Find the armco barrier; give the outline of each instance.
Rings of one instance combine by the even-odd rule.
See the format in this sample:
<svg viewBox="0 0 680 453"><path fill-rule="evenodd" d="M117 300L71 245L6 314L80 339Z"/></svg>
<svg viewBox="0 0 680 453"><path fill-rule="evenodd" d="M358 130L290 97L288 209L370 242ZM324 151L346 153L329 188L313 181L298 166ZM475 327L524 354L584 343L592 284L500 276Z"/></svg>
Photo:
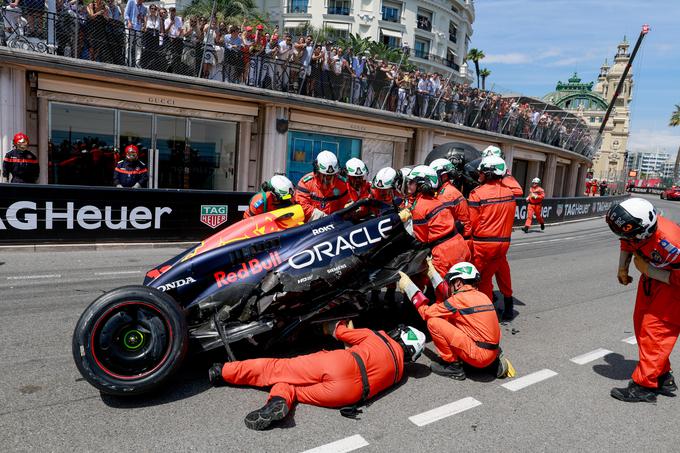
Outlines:
<svg viewBox="0 0 680 453"><path fill-rule="evenodd" d="M543 203L542 214L546 223L555 223L600 216L604 215L613 204L628 197L630 195L620 195L618 196L588 197L556 198L545 199ZM525 199L518 199L515 215L515 226L523 225L526 220L527 214L527 203Z"/></svg>
<svg viewBox="0 0 680 453"><path fill-rule="evenodd" d="M16 184L0 184L0 244L88 243L119 242L197 241L207 237L225 226L240 220L250 197L251 193L157 189L142 190L72 186ZM603 215L612 203L626 197L561 198L544 200L543 214L547 223L553 223ZM516 208L515 225L522 225L526 218L526 200L520 199Z"/></svg>

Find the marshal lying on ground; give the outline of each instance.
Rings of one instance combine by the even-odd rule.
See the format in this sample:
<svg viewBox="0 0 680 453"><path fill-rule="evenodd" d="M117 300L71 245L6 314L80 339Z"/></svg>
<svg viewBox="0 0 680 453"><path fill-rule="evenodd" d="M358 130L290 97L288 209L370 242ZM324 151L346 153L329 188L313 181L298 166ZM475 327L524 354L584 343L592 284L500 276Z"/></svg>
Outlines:
<svg viewBox="0 0 680 453"><path fill-rule="evenodd" d="M303 212L298 205L249 218L233 225L148 272L143 285L122 287L102 295L89 306L78 321L73 338L73 353L78 369L87 381L105 393L123 395L147 392L164 382L181 364L188 350L198 351L224 347L233 361L234 355L230 345L246 338L263 351L313 322L355 316L368 308L368 293L395 281L398 269L412 274L420 271L427 252L406 231L394 207L374 201L364 200L324 218L303 225Z"/></svg>

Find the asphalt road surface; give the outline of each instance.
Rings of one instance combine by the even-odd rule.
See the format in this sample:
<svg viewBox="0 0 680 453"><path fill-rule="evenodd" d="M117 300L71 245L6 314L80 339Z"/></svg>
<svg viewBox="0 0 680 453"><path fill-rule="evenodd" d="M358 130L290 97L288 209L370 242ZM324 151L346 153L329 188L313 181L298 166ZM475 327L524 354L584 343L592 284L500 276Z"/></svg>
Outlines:
<svg viewBox="0 0 680 453"><path fill-rule="evenodd" d="M516 451L677 451L680 436L677 429L680 399L659 396L658 404L626 404L609 397L612 386L625 386L638 359L632 325L635 284L623 288L616 280L618 245L602 219L548 227L545 232L515 233L510 258L519 317L503 326L503 349L518 371L515 380L496 380L482 373L469 373L467 381L454 381L428 373L429 359L424 356L409 371L405 382L367 407L359 421L341 417L338 411L300 405L282 426L261 433L244 428L243 416L265 403L266 392L249 388L210 388L205 375L211 358L190 361L168 389L154 397L130 400L105 397L81 379L71 356L71 332L82 310L102 292L124 284L140 282L145 270L180 251L175 249L37 252L0 252L0 451L240 451L297 452L324 446L326 451ZM649 197L666 216L680 222L680 204ZM680 363L678 347L670 360Z"/></svg>

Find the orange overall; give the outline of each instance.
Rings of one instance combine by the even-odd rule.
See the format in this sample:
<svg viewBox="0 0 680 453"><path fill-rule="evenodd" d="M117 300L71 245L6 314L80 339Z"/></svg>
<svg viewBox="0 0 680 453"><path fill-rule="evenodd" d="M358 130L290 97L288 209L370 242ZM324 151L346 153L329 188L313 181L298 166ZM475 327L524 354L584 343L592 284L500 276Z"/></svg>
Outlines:
<svg viewBox="0 0 680 453"><path fill-rule="evenodd" d="M370 198L370 193L371 187L370 182L364 181L358 191L352 186L348 180L346 184L346 188L349 195L350 201L357 201L363 199Z"/></svg>
<svg viewBox="0 0 680 453"><path fill-rule="evenodd" d="M319 352L288 359L277 359L267 358L225 363L222 370L222 377L227 383L262 387L271 385L270 398L278 396L284 398L289 408L296 402L325 407L340 407L354 404L363 399L368 399L399 382L403 375L404 355L402 347L383 331L375 332L369 329L349 329L343 324L339 324L335 331L334 337L352 346L348 349ZM368 389L364 387L359 361L352 353L358 355L366 370Z"/></svg>
<svg viewBox="0 0 680 453"><path fill-rule="evenodd" d="M416 239L423 243L436 244L432 248L432 258L433 264L439 274L443 277L453 265L459 262L470 260L470 251L463 238L457 231L455 225L455 219L451 207L447 207L439 200L429 195L418 194L410 206L413 222L413 228Z"/></svg>
<svg viewBox="0 0 680 453"><path fill-rule="evenodd" d="M491 180L474 189L470 194L468 202L473 233L474 260L473 262L481 274L479 289L491 299L493 295L493 289L492 278L507 261L506 255L510 245L512 229L514 221L516 203L514 193L499 180ZM507 275L502 278L497 277L499 288L505 297L512 296L512 289L508 265L507 267Z"/></svg>
<svg viewBox="0 0 680 453"><path fill-rule="evenodd" d="M267 212L270 212L291 205L291 200L278 203L275 196L272 192L264 191L259 191L250 199L248 210L244 211L243 219L244 219Z"/></svg>
<svg viewBox="0 0 680 453"><path fill-rule="evenodd" d="M462 194L450 181L446 181L441 185L437 194L437 199L441 201L446 206L452 208L455 219L463 224L463 238L466 242L471 253L473 253L471 235L472 237L472 231L469 218L469 211L467 201Z"/></svg>
<svg viewBox="0 0 680 453"><path fill-rule="evenodd" d="M295 203L300 204L304 211L306 221L310 218L314 210L317 209L327 214L330 214L341 209L350 201L345 181L337 176L333 178L333 182L328 186L322 186L320 177L311 172L301 178L297 186L295 193Z"/></svg>
<svg viewBox="0 0 680 453"><path fill-rule="evenodd" d="M501 334L495 309L489 298L470 285L465 285L450 297L442 302L439 301L429 306L423 302L424 297L419 291L420 299L416 304L418 312L426 322L434 344L443 360L447 362L453 362L461 360L475 367L482 368L491 364L498 357Z"/></svg>
<svg viewBox="0 0 680 453"><path fill-rule="evenodd" d="M644 387L653 388L658 387L658 377L670 371L671 367L669 357L680 333L680 251L680 226L659 215L657 231L648 239L638 242L621 240L621 250L636 252L648 260L653 266L670 271L669 285L642 275L639 282L633 319L635 335L637 340L639 353L639 362L632 376L634 382Z"/></svg>
<svg viewBox="0 0 680 453"><path fill-rule="evenodd" d="M541 213L542 209L542 202L545 197L545 193L543 188L538 185L532 186L530 188L530 192L527 198L527 216L525 224L526 227L531 227L533 220L533 216L535 215L537 220L541 226L545 223Z"/></svg>

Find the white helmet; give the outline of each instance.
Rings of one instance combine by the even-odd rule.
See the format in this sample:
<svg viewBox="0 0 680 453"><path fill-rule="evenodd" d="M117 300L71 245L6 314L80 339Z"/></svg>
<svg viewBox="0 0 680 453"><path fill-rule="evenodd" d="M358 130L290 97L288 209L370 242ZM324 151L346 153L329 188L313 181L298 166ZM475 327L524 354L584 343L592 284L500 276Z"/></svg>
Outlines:
<svg viewBox="0 0 680 453"><path fill-rule="evenodd" d="M410 326L401 325L389 332L389 336L400 344L404 350L404 359L408 362L415 362L424 350L424 346L426 341L426 337L424 333L415 328Z"/></svg>
<svg viewBox="0 0 680 453"><path fill-rule="evenodd" d="M286 176L280 175L275 175L270 179L269 184L271 191L278 199L283 200L288 200L293 196L294 192L294 187L292 183Z"/></svg>
<svg viewBox="0 0 680 453"><path fill-rule="evenodd" d="M657 213L651 202L641 198L630 198L612 206L607 213L606 217L606 221L610 228L617 236L628 239L634 239L642 240L649 237L656 231L657 225Z"/></svg>
<svg viewBox="0 0 680 453"><path fill-rule="evenodd" d="M368 169L364 162L357 158L350 158L345 165L346 170L348 176L357 177L365 177L368 173Z"/></svg>
<svg viewBox="0 0 680 453"><path fill-rule="evenodd" d="M395 179L397 175L396 171L390 167L385 167L378 171L378 172L374 177L372 181L371 186L376 189L393 189L394 187Z"/></svg>
<svg viewBox="0 0 680 453"><path fill-rule="evenodd" d="M498 147L493 145L491 145L486 148L481 153L482 157L494 156L502 158L503 156L502 150Z"/></svg>
<svg viewBox="0 0 680 453"><path fill-rule="evenodd" d="M475 266L471 263L467 262L459 262L451 267L449 271L445 276L446 281L450 283L456 279L460 279L466 282L475 283L479 281L481 277L479 272Z"/></svg>
<svg viewBox="0 0 680 453"><path fill-rule="evenodd" d="M443 174L449 174L449 178L451 178L451 173L455 172L455 168L453 164L449 159L443 158L438 158L431 162L429 166L436 172L439 178L440 182Z"/></svg>
<svg viewBox="0 0 680 453"><path fill-rule="evenodd" d="M412 181L416 182L418 186L418 190L435 190L439 185L439 179L436 171L427 165L418 165L412 169L405 179L410 182Z"/></svg>
<svg viewBox="0 0 680 453"><path fill-rule="evenodd" d="M541 182L540 178L536 177L532 179L532 184L540 184Z"/></svg>
<svg viewBox="0 0 680 453"><path fill-rule="evenodd" d="M334 153L327 151L321 151L318 155L314 162L314 170L321 174L330 175L334 175L338 173L338 160Z"/></svg>
<svg viewBox="0 0 680 453"><path fill-rule="evenodd" d="M505 161L501 158L495 155L491 155L483 158L480 163L478 169L479 173L484 173L487 178L499 178L505 176L507 171L507 167Z"/></svg>

